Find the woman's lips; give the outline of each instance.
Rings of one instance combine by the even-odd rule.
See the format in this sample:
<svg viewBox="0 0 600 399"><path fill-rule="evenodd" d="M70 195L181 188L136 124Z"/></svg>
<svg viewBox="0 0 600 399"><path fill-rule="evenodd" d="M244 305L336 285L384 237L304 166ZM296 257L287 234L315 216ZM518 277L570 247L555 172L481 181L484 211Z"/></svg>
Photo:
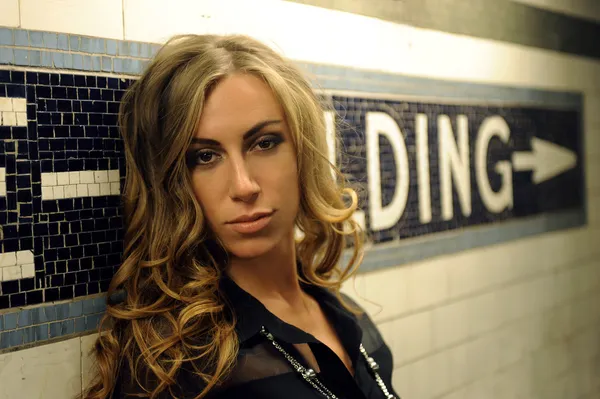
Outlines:
<svg viewBox="0 0 600 399"><path fill-rule="evenodd" d="M263 229L267 227L270 222L272 218L272 213L262 216L252 221L227 223L231 228L231 229L241 234L250 234L258 232Z"/></svg>

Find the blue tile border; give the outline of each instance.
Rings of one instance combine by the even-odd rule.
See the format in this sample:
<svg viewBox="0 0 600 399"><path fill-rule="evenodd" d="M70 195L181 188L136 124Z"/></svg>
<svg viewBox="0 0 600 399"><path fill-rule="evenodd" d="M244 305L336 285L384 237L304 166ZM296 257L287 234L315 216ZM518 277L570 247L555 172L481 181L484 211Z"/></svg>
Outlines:
<svg viewBox="0 0 600 399"><path fill-rule="evenodd" d="M74 301L68 301L40 306L23 308L0 313L0 353L17 349L22 346L34 344L38 345L53 339L91 332L97 330L101 319L106 309L105 294L98 295Z"/></svg>
<svg viewBox="0 0 600 399"><path fill-rule="evenodd" d="M149 61L162 45L154 43L145 43L83 36L64 33L35 31L4 27L0 27L0 65L9 65L27 67L44 67L49 68L136 75L140 75Z"/></svg>

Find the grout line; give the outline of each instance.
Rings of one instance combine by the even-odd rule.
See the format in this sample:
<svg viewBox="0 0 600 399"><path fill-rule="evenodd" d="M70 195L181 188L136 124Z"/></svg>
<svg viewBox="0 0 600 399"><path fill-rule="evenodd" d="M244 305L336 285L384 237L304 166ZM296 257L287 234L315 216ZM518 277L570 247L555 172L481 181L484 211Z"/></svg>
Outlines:
<svg viewBox="0 0 600 399"><path fill-rule="evenodd" d="M21 1L23 0L18 0L18 4L19 18L18 28L21 29L22 23L22 6Z"/></svg>
<svg viewBox="0 0 600 399"><path fill-rule="evenodd" d="M127 0L121 0L122 12L122 27L123 33L122 31L123 38L122 40L126 41L125 36L125 6L124 2Z"/></svg>

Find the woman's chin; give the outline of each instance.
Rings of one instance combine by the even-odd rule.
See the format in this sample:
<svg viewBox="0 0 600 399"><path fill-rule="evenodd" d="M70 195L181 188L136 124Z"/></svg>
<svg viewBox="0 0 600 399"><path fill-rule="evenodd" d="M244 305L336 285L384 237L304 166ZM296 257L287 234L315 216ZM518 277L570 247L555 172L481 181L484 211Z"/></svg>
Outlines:
<svg viewBox="0 0 600 399"><path fill-rule="evenodd" d="M247 240L239 241L228 246L228 252L232 255L237 258L244 259L250 259L259 257L271 251L275 247L275 243L272 239L264 238L253 240Z"/></svg>

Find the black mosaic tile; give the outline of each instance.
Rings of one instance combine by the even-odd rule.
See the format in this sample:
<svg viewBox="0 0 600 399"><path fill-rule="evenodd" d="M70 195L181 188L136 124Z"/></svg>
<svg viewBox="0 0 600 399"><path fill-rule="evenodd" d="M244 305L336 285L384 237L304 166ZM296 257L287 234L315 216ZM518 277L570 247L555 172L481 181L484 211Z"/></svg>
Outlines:
<svg viewBox="0 0 600 399"><path fill-rule="evenodd" d="M0 83L10 83L12 82L10 72L9 70L0 70Z"/></svg>
<svg viewBox="0 0 600 399"><path fill-rule="evenodd" d="M20 291L23 292L28 291L32 291L34 288L34 278L25 278L21 280L20 281Z"/></svg>
<svg viewBox="0 0 600 399"><path fill-rule="evenodd" d="M20 307L20 306L24 306L26 305L25 300L25 293L21 293L17 294L9 295L10 305L11 308Z"/></svg>
<svg viewBox="0 0 600 399"><path fill-rule="evenodd" d="M14 280L12 281L4 281L0 283L0 286L2 295L14 294L19 292L19 282L18 280ZM6 251L4 252L10 252L8 251L4 250Z"/></svg>
<svg viewBox="0 0 600 399"><path fill-rule="evenodd" d="M9 308L9 299L8 295L0 295L0 309L5 309Z"/></svg>
<svg viewBox="0 0 600 399"><path fill-rule="evenodd" d="M88 285L87 290L88 288L88 295L91 295L96 294L100 292L100 286L98 282L89 282Z"/></svg>
<svg viewBox="0 0 600 399"><path fill-rule="evenodd" d="M34 290L36 291L32 291L26 292L26 301L27 305L32 305L39 304L43 302L43 291L41 290Z"/></svg>
<svg viewBox="0 0 600 399"><path fill-rule="evenodd" d="M48 302L59 300L59 289L57 288L46 288L44 293L45 295L45 301Z"/></svg>
<svg viewBox="0 0 600 399"><path fill-rule="evenodd" d="M87 295L87 287L85 283L81 284L78 284L74 286L75 293L75 297L79 297Z"/></svg>
<svg viewBox="0 0 600 399"><path fill-rule="evenodd" d="M11 74L11 83L18 84L24 84L25 82L25 72L21 71L12 71Z"/></svg>

